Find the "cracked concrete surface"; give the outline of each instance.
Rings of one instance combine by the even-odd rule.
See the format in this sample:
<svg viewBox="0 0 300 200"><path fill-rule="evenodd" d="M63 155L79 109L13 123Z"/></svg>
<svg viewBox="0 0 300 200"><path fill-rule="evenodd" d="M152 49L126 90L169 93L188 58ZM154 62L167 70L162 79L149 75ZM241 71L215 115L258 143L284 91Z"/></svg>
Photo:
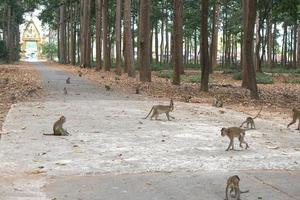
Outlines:
<svg viewBox="0 0 300 200"><path fill-rule="evenodd" d="M23 103L12 106L3 127L5 133L0 144L0 173L3 178L0 182L4 187L0 188L0 199L107 199L224 199L224 188L227 177L233 174L240 174L242 188L251 189L250 193L243 195L244 199L255 199L259 196L273 200L300 199L299 165L300 161L300 132L286 128L286 122L279 119L270 120L256 119L257 130L246 131L246 139L250 146L249 150L225 152L229 140L220 136L220 128L239 125L246 115L227 109L224 114L220 114L219 110L208 105L179 103L175 102L174 120L168 122L163 114L159 121L143 120L152 105L159 103L168 104L168 101L157 101L138 95L121 94L117 91L109 92L105 91L103 86L100 87L84 79L57 69L51 68L39 62L35 67L40 71L44 81L45 97L44 101ZM52 123L64 114L68 120L64 126L72 136L60 137L44 136L43 133L52 133ZM69 95L63 96L63 89L66 85ZM71 77L71 84L65 84L66 77ZM239 149L236 141L236 148Z"/></svg>

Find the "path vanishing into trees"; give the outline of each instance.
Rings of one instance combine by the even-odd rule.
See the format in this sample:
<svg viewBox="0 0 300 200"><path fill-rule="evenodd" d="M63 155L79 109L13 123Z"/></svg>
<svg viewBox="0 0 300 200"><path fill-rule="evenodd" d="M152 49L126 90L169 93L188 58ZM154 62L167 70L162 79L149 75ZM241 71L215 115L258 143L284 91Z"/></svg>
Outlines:
<svg viewBox="0 0 300 200"><path fill-rule="evenodd" d="M297 200L300 195L300 136L299 131L286 128L287 121L280 119L268 120L257 118L256 123L257 129L246 131L246 139L250 146L248 150L225 152L229 140L220 136L220 128L239 125L246 115L226 108L218 109L205 104L175 103L175 109L172 115L176 119L168 122L163 114L158 121L143 120L153 104L167 104L168 100L148 99L140 95L121 93L116 90L106 91L103 85L97 85L81 77L66 72L58 68L49 67L44 63L33 64L41 74L44 84L44 94L41 100L33 102L19 103L13 106L9 112L3 127L4 133L0 142L0 200L42 200L46 199L89 200L139 200L170 199L175 200L224 199L225 184L228 176L237 174L241 177L241 189L249 189L251 193L243 194L242 199L257 199L260 195L263 199L282 200ZM52 132L52 125L63 114L68 119L64 126L72 135L63 137L50 137L42 134ZM71 84L64 83L67 77L71 77ZM65 86L68 91L67 97L62 93Z"/></svg>

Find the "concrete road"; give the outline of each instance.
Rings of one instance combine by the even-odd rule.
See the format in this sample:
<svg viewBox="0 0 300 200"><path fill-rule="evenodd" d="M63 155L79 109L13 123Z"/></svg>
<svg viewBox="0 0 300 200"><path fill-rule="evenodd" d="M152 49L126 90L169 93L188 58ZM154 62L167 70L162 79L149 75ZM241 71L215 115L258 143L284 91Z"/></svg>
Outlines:
<svg viewBox="0 0 300 200"><path fill-rule="evenodd" d="M241 177L241 189L250 189L250 193L244 194L241 199L256 199L260 196L264 199L281 200L300 199L300 132L285 128L287 123L278 118L272 121L256 119L257 130L246 131L246 139L250 146L249 150L238 149L239 151L225 152L229 140L220 136L220 129L224 126L236 126L247 116L232 110L222 109L226 113L220 114L219 110L208 105L179 103L175 101L174 121L168 122L163 114L158 122L143 119L154 103L168 104L167 101L148 100L141 95L125 94L114 90L107 92L103 86L95 85L87 80L55 68L51 68L42 63L38 63L34 66L40 71L44 82L45 94L43 101L22 103L13 106L8 115L4 124L4 135L0 144L0 186L0 199L9 200L41 200L48 199L89 200L140 199L144 200L185 199L223 199L226 180L229 176L237 174ZM49 137L42 134L52 132L52 124L61 115L65 115L68 119L64 126L72 135L67 137ZM64 83L67 77L71 77L71 84ZM63 94L63 87L67 87L68 95Z"/></svg>

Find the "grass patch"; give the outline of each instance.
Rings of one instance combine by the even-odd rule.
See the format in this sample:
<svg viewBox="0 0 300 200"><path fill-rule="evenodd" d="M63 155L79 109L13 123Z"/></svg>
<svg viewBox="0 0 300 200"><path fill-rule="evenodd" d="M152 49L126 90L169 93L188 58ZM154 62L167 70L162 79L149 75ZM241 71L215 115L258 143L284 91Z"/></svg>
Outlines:
<svg viewBox="0 0 300 200"><path fill-rule="evenodd" d="M201 80L201 76L200 74L198 75L181 75L181 80L185 82L195 83L199 83ZM159 77L164 78L172 79L173 77L173 71L161 71L160 70Z"/></svg>
<svg viewBox="0 0 300 200"><path fill-rule="evenodd" d="M299 84L300 84L300 79L296 79L292 80L286 80L285 83Z"/></svg>
<svg viewBox="0 0 300 200"><path fill-rule="evenodd" d="M273 84L273 80L271 76L264 73L256 73L256 78L257 84ZM233 79L236 80L242 80L242 72L236 72L235 74L234 72Z"/></svg>

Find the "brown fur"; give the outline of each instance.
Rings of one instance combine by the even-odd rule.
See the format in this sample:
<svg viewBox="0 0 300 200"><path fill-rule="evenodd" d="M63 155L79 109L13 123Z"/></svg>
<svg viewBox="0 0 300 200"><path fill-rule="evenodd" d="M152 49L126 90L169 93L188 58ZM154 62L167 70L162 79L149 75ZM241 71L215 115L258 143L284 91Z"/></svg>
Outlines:
<svg viewBox="0 0 300 200"><path fill-rule="evenodd" d="M229 194L232 199L232 197L238 200L240 200L240 195L241 193L245 193L249 192L249 190L245 191L241 191L239 187L240 178L236 175L229 177L227 181L226 189L225 194L225 200L229 200ZM233 196L232 194L233 190L235 194ZM230 192L229 190L230 188Z"/></svg>
<svg viewBox="0 0 300 200"><path fill-rule="evenodd" d="M148 114L145 118L145 119L152 113L151 117L150 117L152 121L152 119L153 118L154 116L156 121L158 117L159 115L160 114L165 113L169 121L170 121L170 118L174 119L176 119L168 114L174 110L174 104L172 98L170 101L170 105L166 106L168 105L157 105L153 106Z"/></svg>
<svg viewBox="0 0 300 200"><path fill-rule="evenodd" d="M245 134L245 130L237 127L230 127L228 128L222 128L221 131L221 136L227 136L230 140L230 142L228 148L225 150L228 151L232 146L231 150L234 150L234 139L235 137L239 139L241 149L242 147L243 149L242 144L243 143L247 144L246 145L245 149L247 149L249 147L248 143L244 140Z"/></svg>
<svg viewBox="0 0 300 200"><path fill-rule="evenodd" d="M292 112L293 110L293 117L292 122L287 125L287 128L291 125L295 123L296 123L297 119L299 120L298 127L296 130L300 130L300 110L296 108L293 108Z"/></svg>

